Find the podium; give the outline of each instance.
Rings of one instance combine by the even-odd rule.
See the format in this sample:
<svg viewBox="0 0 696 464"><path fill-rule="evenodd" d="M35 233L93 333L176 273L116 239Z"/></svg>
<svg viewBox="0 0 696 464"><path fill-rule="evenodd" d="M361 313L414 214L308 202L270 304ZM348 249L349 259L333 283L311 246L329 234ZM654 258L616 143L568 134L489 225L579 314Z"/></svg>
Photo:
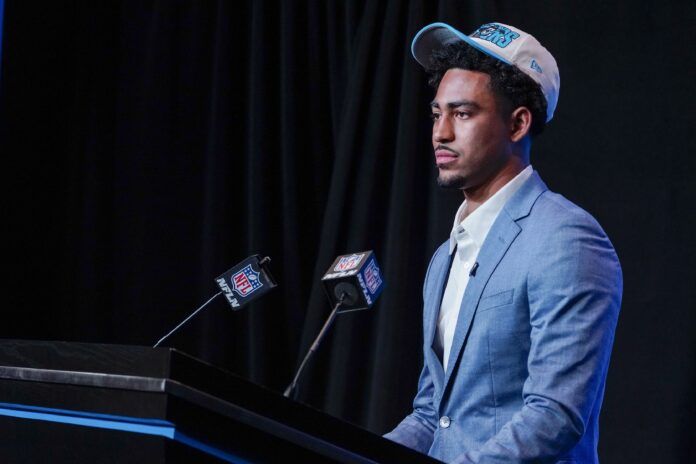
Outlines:
<svg viewBox="0 0 696 464"><path fill-rule="evenodd" d="M405 463L434 463L438 461L259 386L174 349L80 343L16 340L0 340L0 455L3 463L272 463L280 462Z"/></svg>

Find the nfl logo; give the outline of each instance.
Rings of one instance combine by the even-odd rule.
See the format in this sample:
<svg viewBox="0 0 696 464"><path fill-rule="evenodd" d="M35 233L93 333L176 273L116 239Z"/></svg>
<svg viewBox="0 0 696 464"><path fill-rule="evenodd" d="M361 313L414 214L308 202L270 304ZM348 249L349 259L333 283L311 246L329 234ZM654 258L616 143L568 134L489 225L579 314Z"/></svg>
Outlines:
<svg viewBox="0 0 696 464"><path fill-rule="evenodd" d="M247 296L263 286L263 284L259 278L259 272L254 271L250 264L231 276L232 289L242 297L247 297Z"/></svg>
<svg viewBox="0 0 696 464"><path fill-rule="evenodd" d="M334 268L334 272L341 272L350 270L357 267L360 262L364 256L364 252L363 254L354 254L347 256L341 257L339 261Z"/></svg>
<svg viewBox="0 0 696 464"><path fill-rule="evenodd" d="M379 274L379 270L374 260L372 260L365 269L364 273L366 284L370 292L370 293L374 294L379 287L383 283Z"/></svg>

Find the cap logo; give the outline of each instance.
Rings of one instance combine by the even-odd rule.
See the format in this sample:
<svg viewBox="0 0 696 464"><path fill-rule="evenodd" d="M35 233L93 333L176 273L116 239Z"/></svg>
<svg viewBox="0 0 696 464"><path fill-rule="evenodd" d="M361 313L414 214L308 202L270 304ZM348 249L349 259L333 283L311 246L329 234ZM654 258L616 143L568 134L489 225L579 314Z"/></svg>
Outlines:
<svg viewBox="0 0 696 464"><path fill-rule="evenodd" d="M535 59L532 59L530 64L530 68L534 70L539 73L543 73L543 69L540 66L536 61Z"/></svg>
<svg viewBox="0 0 696 464"><path fill-rule="evenodd" d="M521 36L518 33L513 31L508 28L496 23L490 23L480 26L473 34L472 32L471 37L488 41L501 48L505 48L507 46L514 40Z"/></svg>

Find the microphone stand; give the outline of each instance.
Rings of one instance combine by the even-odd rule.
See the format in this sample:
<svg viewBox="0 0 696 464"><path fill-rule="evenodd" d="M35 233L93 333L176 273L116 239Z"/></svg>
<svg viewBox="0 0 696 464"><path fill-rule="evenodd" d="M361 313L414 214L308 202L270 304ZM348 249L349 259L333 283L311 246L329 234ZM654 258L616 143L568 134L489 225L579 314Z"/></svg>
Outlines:
<svg viewBox="0 0 696 464"><path fill-rule="evenodd" d="M175 332L209 304L214 299L218 296L222 294L222 290L214 295L204 303L197 309L186 318L173 329L158 341L154 345L155 348L159 346L161 342L162 342Z"/></svg>
<svg viewBox="0 0 696 464"><path fill-rule="evenodd" d="M292 381L283 394L287 398L294 398L294 395L298 380L306 364L313 353L317 351L318 347L336 318L339 307L341 306L348 295L346 292L342 292L338 300L329 316L300 365Z"/></svg>

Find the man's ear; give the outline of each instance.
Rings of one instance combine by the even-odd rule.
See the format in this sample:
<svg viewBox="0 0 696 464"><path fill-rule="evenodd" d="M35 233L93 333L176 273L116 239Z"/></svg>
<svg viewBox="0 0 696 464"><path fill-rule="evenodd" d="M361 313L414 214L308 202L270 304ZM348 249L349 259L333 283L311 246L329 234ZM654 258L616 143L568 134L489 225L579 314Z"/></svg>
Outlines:
<svg viewBox="0 0 696 464"><path fill-rule="evenodd" d="M517 142L524 138L529 132L531 128L532 119L532 115L530 111L527 107L521 106L512 111L510 118L510 140L513 142Z"/></svg>

